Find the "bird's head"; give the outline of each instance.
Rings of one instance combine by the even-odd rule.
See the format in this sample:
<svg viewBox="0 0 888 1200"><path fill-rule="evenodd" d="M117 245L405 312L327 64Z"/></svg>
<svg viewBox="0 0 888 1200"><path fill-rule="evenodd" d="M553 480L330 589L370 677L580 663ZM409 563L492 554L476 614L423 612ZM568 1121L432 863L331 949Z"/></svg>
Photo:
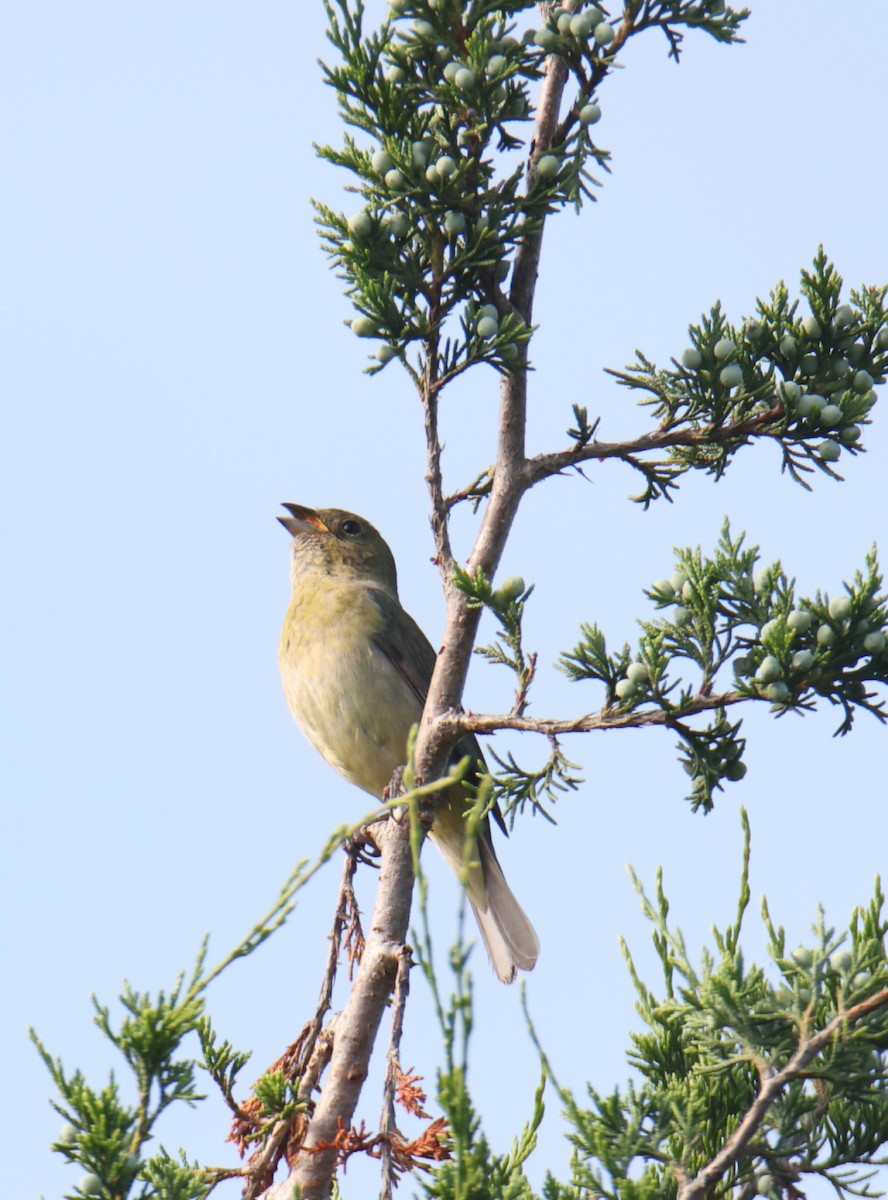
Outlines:
<svg viewBox="0 0 888 1200"><path fill-rule="evenodd" d="M337 509L314 509L285 502L284 507L290 515L276 518L292 536L292 558L294 577L316 572L348 580L366 580L384 588L397 597L397 579L394 558L387 544L373 525L355 514Z"/></svg>

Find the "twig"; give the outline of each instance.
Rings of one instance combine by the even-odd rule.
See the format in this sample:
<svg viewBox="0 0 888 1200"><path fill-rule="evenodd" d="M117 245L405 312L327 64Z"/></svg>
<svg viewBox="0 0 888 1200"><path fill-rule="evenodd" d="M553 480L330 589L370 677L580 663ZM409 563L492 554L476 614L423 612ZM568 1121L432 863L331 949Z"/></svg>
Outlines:
<svg viewBox="0 0 888 1200"><path fill-rule="evenodd" d="M640 728L654 726L672 726L678 717L685 717L739 703L751 698L734 691L720 694L698 694L674 709L637 710L625 712L602 712L561 719L540 719L527 717L512 713L494 715L452 710L438 719L447 732L447 736L458 738L467 733L491 733L505 729L543 734L550 737L564 734L624 728Z"/></svg>
<svg viewBox="0 0 888 1200"><path fill-rule="evenodd" d="M387 1056L387 1068L384 1086L383 1105L380 1130L382 1135L380 1154L382 1169L382 1187L379 1200L392 1200L393 1189L397 1182L394 1170L392 1151L392 1139L398 1135L395 1114L395 1100L398 1081L402 1073L400 1065L400 1047L406 1002L409 991L409 974L412 958L409 946L403 946L400 957L392 1004L392 1023Z"/></svg>
<svg viewBox="0 0 888 1200"><path fill-rule="evenodd" d="M624 442L609 443L596 440L586 444L578 444L563 451L535 456L527 461L524 468L528 487L583 462L616 458L626 461L637 468L637 464L631 462L632 456L649 451L677 447L698 447L719 444L759 434L769 425L785 419L783 407L776 407L741 422L698 430L684 428L658 429Z"/></svg>
<svg viewBox="0 0 888 1200"><path fill-rule="evenodd" d="M719 1153L690 1181L682 1185L677 1200L701 1200L709 1195L726 1174L742 1157L771 1107L790 1083L803 1076L814 1059L837 1039L841 1032L888 1003L888 987L833 1018L822 1031L800 1041L798 1049L783 1069L773 1073L763 1080L760 1091L738 1126Z"/></svg>
<svg viewBox="0 0 888 1200"><path fill-rule="evenodd" d="M350 1128L381 1019L396 983L403 948L407 936L414 875L409 820L388 819L373 827L372 835L381 853L379 884L371 924L359 971L346 1005L337 1020L329 1071L303 1143L306 1150L325 1144L331 1148L314 1153L300 1153L288 1179L263 1193L264 1200L291 1200L297 1186L301 1200L327 1200L331 1193L337 1152L334 1142L341 1127Z"/></svg>
<svg viewBox="0 0 888 1200"><path fill-rule="evenodd" d="M442 642L417 739L415 761L418 780L435 779L443 772L452 742L437 716L460 706L480 617L480 609L470 607L469 598L453 586L448 528L449 511L440 482L440 445L437 435L437 397L427 389L423 395L426 414L428 479L439 564L447 598L447 614ZM504 376L501 387L497 454L489 500L468 565L492 577L499 563L522 495L531 485L525 453L527 390L527 343L522 342L513 370ZM541 89L529 174L530 185L538 156L552 145L568 72L563 60L550 55ZM523 239L516 252L509 303L530 324L545 222L542 218L536 231Z"/></svg>

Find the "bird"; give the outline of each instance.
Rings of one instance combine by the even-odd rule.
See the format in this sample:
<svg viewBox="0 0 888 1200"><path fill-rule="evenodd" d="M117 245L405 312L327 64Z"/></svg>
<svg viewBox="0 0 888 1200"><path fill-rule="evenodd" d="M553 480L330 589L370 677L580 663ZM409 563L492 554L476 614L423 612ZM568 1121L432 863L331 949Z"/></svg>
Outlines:
<svg viewBox="0 0 888 1200"><path fill-rule="evenodd" d="M277 518L291 536L291 598L280 640L279 663L288 708L307 740L341 776L370 795L382 799L396 769L405 763L409 731L421 718L437 656L430 642L400 603L394 554L376 528L363 518L343 510L284 503L288 515ZM495 974L505 983L513 983L518 970L532 970L541 948L534 928L508 886L494 848L488 815L483 818L472 859L466 872L465 815L472 801L464 782L455 783L435 811L429 836L464 884ZM453 748L454 763L469 755L475 778L485 773L484 759L475 735L467 735ZM506 833L501 814L496 806L492 814Z"/></svg>

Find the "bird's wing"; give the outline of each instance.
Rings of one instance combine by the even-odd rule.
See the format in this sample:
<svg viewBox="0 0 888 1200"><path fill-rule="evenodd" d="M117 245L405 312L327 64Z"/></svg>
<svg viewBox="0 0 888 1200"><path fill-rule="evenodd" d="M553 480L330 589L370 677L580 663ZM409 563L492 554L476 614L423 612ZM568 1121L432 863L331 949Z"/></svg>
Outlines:
<svg viewBox="0 0 888 1200"><path fill-rule="evenodd" d="M429 640L417 624L389 594L373 587L370 594L382 612L384 619L382 629L373 635L373 641L378 650L383 653L421 703L425 704L437 656ZM467 734L455 745L453 755L455 762L467 756L477 764L476 773L483 774L488 770L479 744L474 734ZM493 817L505 835L508 831L498 805L495 804L491 810Z"/></svg>

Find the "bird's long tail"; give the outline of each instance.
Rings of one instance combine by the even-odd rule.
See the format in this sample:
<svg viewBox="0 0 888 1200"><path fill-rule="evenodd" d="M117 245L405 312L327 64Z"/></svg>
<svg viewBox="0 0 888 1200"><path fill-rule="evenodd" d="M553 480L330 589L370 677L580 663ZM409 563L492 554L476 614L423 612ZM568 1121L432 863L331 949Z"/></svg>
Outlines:
<svg viewBox="0 0 888 1200"><path fill-rule="evenodd" d="M465 872L466 846L462 821L456 829L437 818L430 835L451 867L464 882L485 945L498 978L505 983L513 983L518 969L531 970L537 961L540 945L536 932L508 885L494 850L489 825L486 819L474 847L473 860Z"/></svg>

